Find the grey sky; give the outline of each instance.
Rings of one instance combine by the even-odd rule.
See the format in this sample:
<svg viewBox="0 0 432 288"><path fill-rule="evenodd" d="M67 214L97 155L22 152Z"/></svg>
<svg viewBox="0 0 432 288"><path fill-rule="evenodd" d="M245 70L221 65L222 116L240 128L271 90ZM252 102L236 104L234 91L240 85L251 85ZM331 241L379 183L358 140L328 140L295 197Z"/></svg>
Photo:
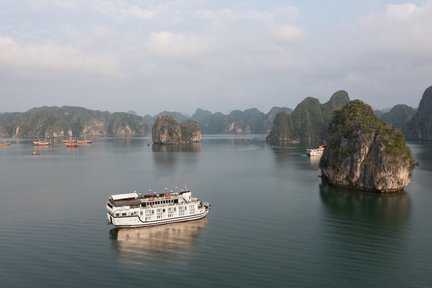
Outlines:
<svg viewBox="0 0 432 288"><path fill-rule="evenodd" d="M191 114L199 107L215 112L224 112L255 107L266 113L272 106L287 106L293 108L305 97L312 96L324 102L337 90L346 89L352 98L362 99L376 108L383 108L402 103L416 107L425 89L432 84L432 1L381 1L375 0L353 1L220 1L187 0L183 1L69 0L0 0L0 92L2 112L25 111L35 106L70 105L110 111L123 111L134 110L139 114L155 114L163 110L178 111Z"/></svg>

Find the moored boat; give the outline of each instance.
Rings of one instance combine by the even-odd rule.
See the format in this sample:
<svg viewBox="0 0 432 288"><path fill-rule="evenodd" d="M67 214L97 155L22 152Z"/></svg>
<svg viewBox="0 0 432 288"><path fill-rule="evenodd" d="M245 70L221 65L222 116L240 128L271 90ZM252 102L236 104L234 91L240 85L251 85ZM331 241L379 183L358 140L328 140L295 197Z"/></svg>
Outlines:
<svg viewBox="0 0 432 288"><path fill-rule="evenodd" d="M106 204L108 223L120 228L123 227L141 227L196 220L206 217L209 211L210 204L193 197L191 191L186 189L178 192L162 193L150 194L142 195L135 192L131 193L111 195Z"/></svg>
<svg viewBox="0 0 432 288"><path fill-rule="evenodd" d="M33 145L36 146L50 146L51 144L51 142L50 141L42 140L36 140L38 141L33 141Z"/></svg>
<svg viewBox="0 0 432 288"><path fill-rule="evenodd" d="M79 144L92 144L92 140L86 139L78 139L77 142Z"/></svg>
<svg viewBox="0 0 432 288"><path fill-rule="evenodd" d="M0 142L0 147L12 146L11 145L11 143L9 142L2 142L1 144Z"/></svg>
<svg viewBox="0 0 432 288"><path fill-rule="evenodd" d="M78 147L78 143L77 140L64 140L64 143L65 147L71 148L75 148Z"/></svg>
<svg viewBox="0 0 432 288"><path fill-rule="evenodd" d="M306 152L308 156L321 156L323 154L325 147L325 145L321 145L317 148L315 148L307 149Z"/></svg>

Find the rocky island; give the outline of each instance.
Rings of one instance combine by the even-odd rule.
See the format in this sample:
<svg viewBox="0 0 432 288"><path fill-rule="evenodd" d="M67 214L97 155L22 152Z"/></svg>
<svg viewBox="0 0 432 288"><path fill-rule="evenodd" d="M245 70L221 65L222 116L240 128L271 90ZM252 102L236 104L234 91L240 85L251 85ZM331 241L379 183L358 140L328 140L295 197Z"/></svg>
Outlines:
<svg viewBox="0 0 432 288"><path fill-rule="evenodd" d="M144 122L144 118L140 116L120 112L112 113L105 111L91 110L80 107L66 106L58 107L54 106L52 107L44 107L32 108L26 112L4 113L0 113L0 137L69 137L82 135L103 137L108 136L121 137L144 136L147 132L147 126Z"/></svg>
<svg viewBox="0 0 432 288"><path fill-rule="evenodd" d="M432 86L425 90L416 113L411 119L403 128L403 130L407 138L413 140L419 140L432 141Z"/></svg>
<svg viewBox="0 0 432 288"><path fill-rule="evenodd" d="M182 144L188 144L197 143L201 141L201 132L196 122L191 120L188 120L180 124L171 116L164 116L158 117L153 125L152 130L152 139L153 143L158 144L171 144L175 145Z"/></svg>
<svg viewBox="0 0 432 288"><path fill-rule="evenodd" d="M340 90L333 94L327 103L321 104L318 99L312 97L308 97L299 104L290 115L282 112L277 114L274 121L273 127L270 133L266 138L266 140L269 144L279 146L295 143L305 143L309 144L314 143L320 143L325 137L326 129L331 119L333 111L344 106L344 105L350 101L347 91Z"/></svg>
<svg viewBox="0 0 432 288"><path fill-rule="evenodd" d="M406 144L404 136L401 131L377 119L371 107L358 99L349 103L339 110L335 111L333 118L328 129L328 142L320 162L323 181L335 186L358 190L380 192L393 192L403 190L410 182L412 170L415 164L410 151Z"/></svg>

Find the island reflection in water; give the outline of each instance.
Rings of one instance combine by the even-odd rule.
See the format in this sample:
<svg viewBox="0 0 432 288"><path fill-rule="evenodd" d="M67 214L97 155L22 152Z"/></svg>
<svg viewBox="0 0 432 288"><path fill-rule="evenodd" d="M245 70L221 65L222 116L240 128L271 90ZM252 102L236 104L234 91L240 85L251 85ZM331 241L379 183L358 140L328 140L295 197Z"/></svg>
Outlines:
<svg viewBox="0 0 432 288"><path fill-rule="evenodd" d="M355 272L361 269L367 275L373 276L372 279L385 279L391 274L403 275L404 271L408 266L405 253L407 239L409 235L410 198L408 193L403 192L391 194L382 194L345 190L331 187L323 183L320 187L320 194L323 205L323 215L321 224L323 236L327 239L325 243L332 243L321 250L326 252L322 257L326 259L327 265L323 272L334 277L339 277L343 275L356 275ZM387 267L384 269L377 269L377 267ZM369 285L365 282L364 288L373 284ZM363 281L360 277L357 281Z"/></svg>
<svg viewBox="0 0 432 288"><path fill-rule="evenodd" d="M206 226L208 222L207 217L199 220L148 227L136 228L114 228L110 230L110 237L113 241L112 246L124 260L137 263L142 263L150 259L159 258L168 258L173 255L177 255L181 256L190 254L193 250L196 241L200 235L201 230Z"/></svg>

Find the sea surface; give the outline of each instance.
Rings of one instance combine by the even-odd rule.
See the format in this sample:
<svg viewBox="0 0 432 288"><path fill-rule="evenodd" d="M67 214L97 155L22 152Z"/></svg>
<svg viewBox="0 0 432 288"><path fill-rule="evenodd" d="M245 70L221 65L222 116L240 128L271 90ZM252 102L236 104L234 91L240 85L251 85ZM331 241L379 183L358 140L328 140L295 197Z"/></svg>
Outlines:
<svg viewBox="0 0 432 288"><path fill-rule="evenodd" d="M97 138L92 145L68 148L59 143L50 148L34 148L30 140L14 139L11 147L0 147L0 287L279 287L432 287L432 143L409 143L410 148L419 164L405 193L382 195L339 190L321 185L317 158L307 158L304 146L296 145L280 148L267 145L262 134L242 136L206 136L200 145L177 147L153 147L149 138ZM148 228L117 230L106 224L105 203L109 195L118 193L174 190L185 186L191 189L195 196L212 204L208 218L199 221ZM32 156L33 151L41 152L39 156Z"/></svg>

